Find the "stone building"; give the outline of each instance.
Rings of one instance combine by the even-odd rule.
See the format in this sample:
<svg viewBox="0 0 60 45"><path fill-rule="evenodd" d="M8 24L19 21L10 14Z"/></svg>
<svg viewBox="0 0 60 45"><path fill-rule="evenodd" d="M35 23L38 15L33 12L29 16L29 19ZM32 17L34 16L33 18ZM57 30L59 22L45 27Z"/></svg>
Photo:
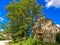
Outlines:
<svg viewBox="0 0 60 45"><path fill-rule="evenodd" d="M42 40L46 42L55 42L56 40L56 34L59 33L59 29L60 31L59 27L56 26L53 22L53 21L47 18L41 17L41 18L37 20L37 21L33 27L32 34L33 32L33 36L36 36Z"/></svg>

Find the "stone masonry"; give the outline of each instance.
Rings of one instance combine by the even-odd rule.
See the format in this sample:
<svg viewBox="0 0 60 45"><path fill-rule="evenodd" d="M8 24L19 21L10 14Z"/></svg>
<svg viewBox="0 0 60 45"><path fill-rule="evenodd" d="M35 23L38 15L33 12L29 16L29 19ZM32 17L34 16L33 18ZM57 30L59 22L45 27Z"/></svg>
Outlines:
<svg viewBox="0 0 60 45"><path fill-rule="evenodd" d="M53 21L47 18L41 17L41 18L37 20L37 21L33 27L32 34L33 32L33 37L36 36L42 40L46 42L53 42L53 44L56 40L55 41L56 37L56 34L59 33L59 29L60 31L59 27L56 26L53 22Z"/></svg>

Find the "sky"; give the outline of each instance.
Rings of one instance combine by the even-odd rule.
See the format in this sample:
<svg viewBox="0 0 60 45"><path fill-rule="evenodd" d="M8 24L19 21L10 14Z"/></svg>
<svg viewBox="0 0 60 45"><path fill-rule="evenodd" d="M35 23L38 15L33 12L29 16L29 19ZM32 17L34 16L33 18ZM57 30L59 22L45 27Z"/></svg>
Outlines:
<svg viewBox="0 0 60 45"><path fill-rule="evenodd" d="M44 12L46 17L50 19L58 26L60 26L60 0L37 0L38 5L39 4L42 4L44 8L43 7L43 12ZM6 23L9 21L6 16L7 12L8 13L5 9L5 7L13 0L0 0L0 26L1 26L3 22L7 22ZM1 28L2 27L0 27L0 28Z"/></svg>

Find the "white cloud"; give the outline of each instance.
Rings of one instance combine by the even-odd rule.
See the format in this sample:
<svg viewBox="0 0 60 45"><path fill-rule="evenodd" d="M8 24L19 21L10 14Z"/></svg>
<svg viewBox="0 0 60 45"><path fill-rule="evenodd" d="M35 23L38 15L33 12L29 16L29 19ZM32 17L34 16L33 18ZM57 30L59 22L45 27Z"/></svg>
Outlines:
<svg viewBox="0 0 60 45"><path fill-rule="evenodd" d="M60 25L58 24L55 25L60 28Z"/></svg>
<svg viewBox="0 0 60 45"><path fill-rule="evenodd" d="M0 31L5 31L2 29L0 29Z"/></svg>
<svg viewBox="0 0 60 45"><path fill-rule="evenodd" d="M4 19L0 17L0 18L1 23Z"/></svg>
<svg viewBox="0 0 60 45"><path fill-rule="evenodd" d="M0 20L4 20L4 19L0 17Z"/></svg>
<svg viewBox="0 0 60 45"><path fill-rule="evenodd" d="M45 0L45 2L48 2L50 0Z"/></svg>
<svg viewBox="0 0 60 45"><path fill-rule="evenodd" d="M45 0L46 4L45 6L48 8L51 7L60 8L60 0Z"/></svg>

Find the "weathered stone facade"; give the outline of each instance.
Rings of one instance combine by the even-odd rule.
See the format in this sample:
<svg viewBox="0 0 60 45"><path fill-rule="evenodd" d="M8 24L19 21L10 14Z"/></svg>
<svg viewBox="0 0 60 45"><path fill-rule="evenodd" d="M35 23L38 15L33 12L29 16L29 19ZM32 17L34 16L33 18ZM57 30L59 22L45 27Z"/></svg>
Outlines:
<svg viewBox="0 0 60 45"><path fill-rule="evenodd" d="M42 40L46 42L55 42L57 32L58 34L60 29L51 21L53 20L49 20L51 19L41 17L41 18L37 20L37 21L33 27L33 31L31 32L33 32L33 36L36 36Z"/></svg>

